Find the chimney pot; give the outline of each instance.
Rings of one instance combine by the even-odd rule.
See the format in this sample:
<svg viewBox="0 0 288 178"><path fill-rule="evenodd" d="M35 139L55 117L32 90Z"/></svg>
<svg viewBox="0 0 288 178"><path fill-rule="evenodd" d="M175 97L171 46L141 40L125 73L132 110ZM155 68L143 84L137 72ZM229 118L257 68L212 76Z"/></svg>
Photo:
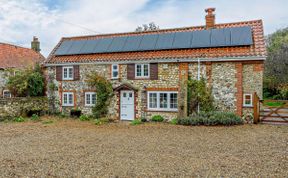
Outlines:
<svg viewBox="0 0 288 178"><path fill-rule="evenodd" d="M40 43L37 37L35 36L34 35L33 40L31 43L31 49L32 49L37 52L40 52L41 51L40 47Z"/></svg>
<svg viewBox="0 0 288 178"><path fill-rule="evenodd" d="M207 14L205 18L206 20L206 29L209 29L214 28L215 24L215 15L214 13L216 9L214 8L209 8L205 9L205 11Z"/></svg>

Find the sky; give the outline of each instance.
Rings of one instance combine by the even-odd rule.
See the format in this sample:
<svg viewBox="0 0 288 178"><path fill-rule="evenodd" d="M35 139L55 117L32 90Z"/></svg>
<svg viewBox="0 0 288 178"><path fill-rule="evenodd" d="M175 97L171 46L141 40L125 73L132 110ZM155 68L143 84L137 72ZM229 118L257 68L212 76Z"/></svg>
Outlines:
<svg viewBox="0 0 288 178"><path fill-rule="evenodd" d="M179 27L205 25L205 9L209 7L216 7L216 23L222 23L242 21L262 19L264 23L264 31L265 35L270 34L281 28L288 27L288 0L0 0L0 42L5 43L10 43L29 48L33 36L37 36L41 43L41 52L46 58L62 37L89 35L108 33L134 31L137 26L153 22L160 26L161 29Z"/></svg>

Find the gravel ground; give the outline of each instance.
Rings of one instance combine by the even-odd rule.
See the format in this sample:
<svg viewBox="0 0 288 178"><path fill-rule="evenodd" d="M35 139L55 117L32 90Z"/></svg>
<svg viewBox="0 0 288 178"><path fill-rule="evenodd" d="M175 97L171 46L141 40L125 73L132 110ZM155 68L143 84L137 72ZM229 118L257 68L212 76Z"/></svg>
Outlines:
<svg viewBox="0 0 288 178"><path fill-rule="evenodd" d="M53 124L45 124L41 122L9 123L0 123L0 177L127 177L288 177L288 126L249 125L230 127L193 127L177 126L166 124L147 124L132 126L126 123L120 123L97 126L89 122L83 122L71 120L54 120Z"/></svg>

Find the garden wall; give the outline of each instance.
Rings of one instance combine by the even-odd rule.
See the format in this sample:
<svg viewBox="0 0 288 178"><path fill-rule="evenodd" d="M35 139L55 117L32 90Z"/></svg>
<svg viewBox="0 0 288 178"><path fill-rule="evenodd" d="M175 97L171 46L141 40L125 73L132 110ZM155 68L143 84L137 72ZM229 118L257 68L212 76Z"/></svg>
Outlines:
<svg viewBox="0 0 288 178"><path fill-rule="evenodd" d="M29 111L38 110L47 111L48 109L48 101L47 97L26 97L20 98L16 97L18 98L0 98L0 120L2 119L20 116L21 115L25 116Z"/></svg>

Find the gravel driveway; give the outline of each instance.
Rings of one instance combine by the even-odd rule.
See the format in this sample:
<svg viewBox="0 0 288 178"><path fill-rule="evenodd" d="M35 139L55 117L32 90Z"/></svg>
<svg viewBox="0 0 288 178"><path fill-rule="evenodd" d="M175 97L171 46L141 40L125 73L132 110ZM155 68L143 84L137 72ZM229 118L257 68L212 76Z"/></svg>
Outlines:
<svg viewBox="0 0 288 178"><path fill-rule="evenodd" d="M249 125L230 127L193 127L177 126L166 124L148 124L132 126L126 123L120 123L97 126L89 122L83 122L71 120L58 120L51 124L27 122L23 123L0 123L0 177L199 177L274 177L288 177L288 126Z"/></svg>

